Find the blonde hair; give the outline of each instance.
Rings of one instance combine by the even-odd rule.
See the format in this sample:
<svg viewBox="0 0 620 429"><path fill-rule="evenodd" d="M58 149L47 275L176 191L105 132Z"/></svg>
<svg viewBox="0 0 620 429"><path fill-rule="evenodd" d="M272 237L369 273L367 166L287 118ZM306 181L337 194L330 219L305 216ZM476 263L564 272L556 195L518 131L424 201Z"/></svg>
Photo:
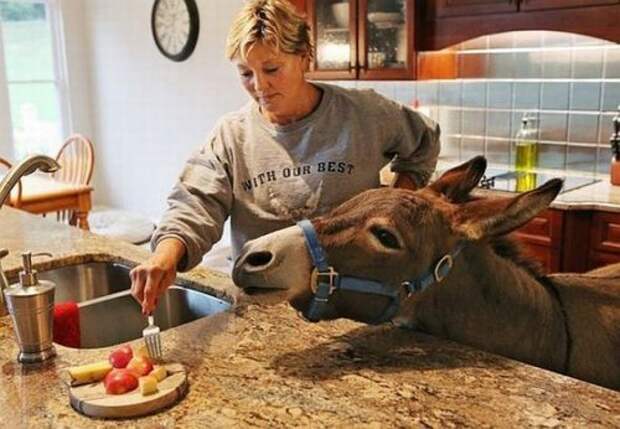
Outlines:
<svg viewBox="0 0 620 429"><path fill-rule="evenodd" d="M313 48L311 32L304 15L300 14L288 0L248 0L235 19L228 34L226 50L226 56L230 61L238 57L245 60L248 52L254 43L261 41L284 53L299 55L306 55L311 62L313 55Z"/></svg>

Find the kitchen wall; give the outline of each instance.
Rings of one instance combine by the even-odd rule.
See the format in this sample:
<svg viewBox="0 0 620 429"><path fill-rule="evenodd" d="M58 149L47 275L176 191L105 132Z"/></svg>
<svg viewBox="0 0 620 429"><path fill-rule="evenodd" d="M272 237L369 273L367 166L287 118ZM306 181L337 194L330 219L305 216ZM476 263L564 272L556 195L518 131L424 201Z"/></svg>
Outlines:
<svg viewBox="0 0 620 429"><path fill-rule="evenodd" d="M539 167L579 174L604 176L608 174L610 153L608 140L612 132L612 119L620 102L620 46L590 37L563 33L538 31L506 33L478 38L440 52L419 53L419 64L422 68L436 56L448 56L450 60L441 64L452 64L450 71L418 70L424 76L453 74L453 79L435 79L413 82L356 82L343 84L356 87L370 87L401 102L423 106L439 124L443 131L441 156L446 159L465 160L482 153L494 164L511 165L514 161L513 138L521 125L521 118L525 113L538 119Z"/></svg>
<svg viewBox="0 0 620 429"><path fill-rule="evenodd" d="M89 134L96 146L95 203L127 209L157 219L164 210L166 197L191 151L202 143L219 116L243 105L248 98L240 87L233 67L224 58L225 39L231 20L244 0L198 0L201 24L199 39L194 54L185 62L175 63L162 56L153 42L150 26L151 0L66 0L62 2L73 111L73 131ZM439 53L419 53L422 59L448 53L455 58L454 79L397 82L339 81L339 85L361 88L370 87L403 103L418 104L440 123L443 133L442 158L464 160L476 154L485 154L494 164L511 164L513 157L510 145L525 112L532 112L539 118L540 162L542 167L603 175L607 174L609 154L608 138L611 132L611 119L620 100L620 50L617 45L582 36L545 32L502 34L476 39Z"/></svg>
<svg viewBox="0 0 620 429"><path fill-rule="evenodd" d="M192 56L183 63L172 62L159 53L152 38L150 23L152 0L63 0L62 4L73 107L73 131L90 135L96 148L94 203L127 209L157 219L166 207L166 197L177 178L184 162L191 152L203 142L216 121L223 113L239 108L248 100L239 84L236 73L224 56L225 39L230 22L244 0L197 0L200 13L200 30L198 43Z"/></svg>
<svg viewBox="0 0 620 429"><path fill-rule="evenodd" d="M69 128L87 136L93 136L94 129L92 119L93 101L91 95L91 87L90 62L92 50L90 43L90 34L86 26L85 13L85 7L88 3L81 0L62 0L60 12L62 28L60 32L63 38L61 45L66 58L66 67L64 71L69 86L65 89L69 99Z"/></svg>

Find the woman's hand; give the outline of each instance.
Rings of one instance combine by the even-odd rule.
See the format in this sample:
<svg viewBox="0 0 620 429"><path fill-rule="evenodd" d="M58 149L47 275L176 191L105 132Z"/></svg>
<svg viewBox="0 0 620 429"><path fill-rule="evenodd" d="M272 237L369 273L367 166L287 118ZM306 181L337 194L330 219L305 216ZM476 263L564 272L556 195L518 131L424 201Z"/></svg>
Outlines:
<svg viewBox="0 0 620 429"><path fill-rule="evenodd" d="M185 253L185 246L181 241L175 238L168 238L161 241L158 245L153 255L146 261L130 271L130 276L132 283L131 288L131 292L134 298L141 304L143 314L149 314L153 312L157 304L159 298L174 281L176 274L176 268L178 263Z"/></svg>

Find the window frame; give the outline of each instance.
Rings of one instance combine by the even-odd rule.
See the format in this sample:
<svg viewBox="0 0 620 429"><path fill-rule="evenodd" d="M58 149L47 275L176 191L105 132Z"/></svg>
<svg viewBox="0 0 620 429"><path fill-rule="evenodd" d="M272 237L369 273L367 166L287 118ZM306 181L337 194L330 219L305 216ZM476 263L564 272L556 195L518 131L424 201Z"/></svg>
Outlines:
<svg viewBox="0 0 620 429"><path fill-rule="evenodd" d="M58 146L46 148L52 157L62 144L62 136L67 136L72 128L72 117L68 79L66 51L60 0L4 0L16 3L33 4L44 4L46 12L46 18L49 25L51 42L53 69L53 79L35 79L9 80L6 71L5 49L3 31L3 25L0 19L0 73L0 82L6 94L6 100L0 100L0 103L6 103L5 109L0 107L0 114L6 112L7 118L0 118L0 123L6 122L9 128L7 133L10 138L10 149L12 158L16 153L16 144L13 126L13 114L11 110L10 93L9 89L10 85L46 84L53 84L56 94L56 101L60 119L60 141L56 142Z"/></svg>

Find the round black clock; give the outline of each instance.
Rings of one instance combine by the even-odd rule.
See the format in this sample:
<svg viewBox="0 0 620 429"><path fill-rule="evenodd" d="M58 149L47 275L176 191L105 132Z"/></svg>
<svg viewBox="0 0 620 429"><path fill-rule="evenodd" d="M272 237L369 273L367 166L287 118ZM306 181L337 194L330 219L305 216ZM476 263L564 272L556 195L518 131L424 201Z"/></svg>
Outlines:
<svg viewBox="0 0 620 429"><path fill-rule="evenodd" d="M194 50L198 38L199 28L199 18L198 9L195 0L155 0L152 11L151 20L152 33L156 44L161 53L173 61L182 61L188 58Z"/></svg>

